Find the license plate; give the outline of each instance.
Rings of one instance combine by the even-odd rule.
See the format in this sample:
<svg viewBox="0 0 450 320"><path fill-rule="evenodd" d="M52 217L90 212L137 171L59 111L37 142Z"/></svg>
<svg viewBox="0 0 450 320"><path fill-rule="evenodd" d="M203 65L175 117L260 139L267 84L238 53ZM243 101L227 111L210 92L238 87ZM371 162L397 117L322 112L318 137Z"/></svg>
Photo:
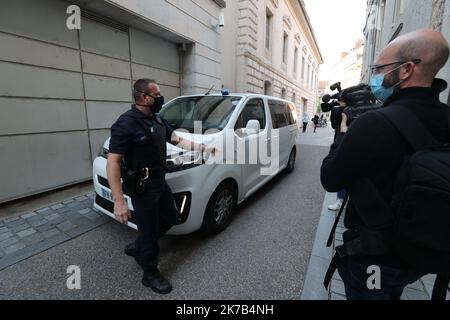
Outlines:
<svg viewBox="0 0 450 320"><path fill-rule="evenodd" d="M108 191L109 190L102 189L102 197L112 202L114 202L112 192Z"/></svg>

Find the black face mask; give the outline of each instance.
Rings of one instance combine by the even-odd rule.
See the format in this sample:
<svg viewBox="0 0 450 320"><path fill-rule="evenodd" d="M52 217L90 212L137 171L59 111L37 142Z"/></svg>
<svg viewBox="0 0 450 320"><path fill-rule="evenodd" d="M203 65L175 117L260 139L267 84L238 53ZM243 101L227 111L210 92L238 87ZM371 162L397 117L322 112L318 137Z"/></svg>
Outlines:
<svg viewBox="0 0 450 320"><path fill-rule="evenodd" d="M151 109L152 113L155 114L160 112L165 101L163 96L155 97L147 93L141 91L135 90L136 91L145 95L152 97L154 100L154 101L153 105L141 105L142 107L146 107Z"/></svg>
<svg viewBox="0 0 450 320"><path fill-rule="evenodd" d="M160 112L164 104L165 100L163 96L159 96L154 98L154 103L151 107L153 113L155 113L155 114Z"/></svg>

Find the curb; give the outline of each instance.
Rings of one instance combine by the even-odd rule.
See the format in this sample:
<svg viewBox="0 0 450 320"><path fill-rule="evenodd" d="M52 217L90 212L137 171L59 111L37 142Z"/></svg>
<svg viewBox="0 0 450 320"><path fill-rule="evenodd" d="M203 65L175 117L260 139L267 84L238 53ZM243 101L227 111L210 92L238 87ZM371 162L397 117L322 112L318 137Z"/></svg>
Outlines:
<svg viewBox="0 0 450 320"><path fill-rule="evenodd" d="M336 201L336 194L326 193L322 209L314 243L307 271L301 296L301 300L329 300L329 291L324 288L323 281L330 262L332 258L333 248L327 248L326 246L327 238L333 226L335 220L336 214L328 210L328 206Z"/></svg>

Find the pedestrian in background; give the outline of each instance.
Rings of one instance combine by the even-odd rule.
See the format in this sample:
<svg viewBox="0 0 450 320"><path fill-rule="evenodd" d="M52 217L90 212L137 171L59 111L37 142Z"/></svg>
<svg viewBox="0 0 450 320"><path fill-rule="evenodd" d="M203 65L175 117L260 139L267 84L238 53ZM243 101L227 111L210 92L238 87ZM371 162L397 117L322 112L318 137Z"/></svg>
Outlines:
<svg viewBox="0 0 450 320"><path fill-rule="evenodd" d="M305 133L307 129L308 125L310 121L310 118L308 114L306 112L303 117L303 133Z"/></svg>
<svg viewBox="0 0 450 320"><path fill-rule="evenodd" d="M312 121L314 125L314 133L316 133L319 122L319 116L316 114L313 119Z"/></svg>

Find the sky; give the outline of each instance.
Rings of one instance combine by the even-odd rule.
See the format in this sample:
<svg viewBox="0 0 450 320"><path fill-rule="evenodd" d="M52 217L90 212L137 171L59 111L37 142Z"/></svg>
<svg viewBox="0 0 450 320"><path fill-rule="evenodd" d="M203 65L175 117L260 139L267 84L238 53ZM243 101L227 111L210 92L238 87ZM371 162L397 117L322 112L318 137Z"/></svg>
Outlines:
<svg viewBox="0 0 450 320"><path fill-rule="evenodd" d="M328 69L340 60L341 53L350 50L354 45L358 38L364 39L363 29L364 29L366 17L366 10L367 0L304 0L322 55L325 61L325 65L321 67L321 78L326 75Z"/></svg>

